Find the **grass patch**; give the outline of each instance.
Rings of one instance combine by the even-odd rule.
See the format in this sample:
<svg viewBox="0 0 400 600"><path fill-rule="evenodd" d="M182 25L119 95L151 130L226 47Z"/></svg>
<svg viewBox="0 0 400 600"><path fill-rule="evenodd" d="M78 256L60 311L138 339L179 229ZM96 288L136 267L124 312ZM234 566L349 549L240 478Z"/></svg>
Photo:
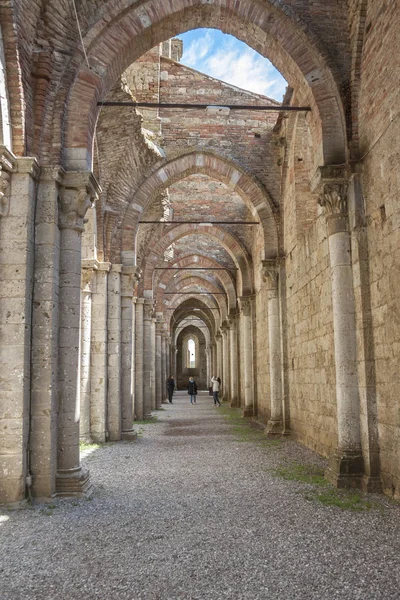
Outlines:
<svg viewBox="0 0 400 600"><path fill-rule="evenodd" d="M165 411L166 409L162 407L158 407L160 408L157 408L154 410L159 411Z"/></svg>
<svg viewBox="0 0 400 600"><path fill-rule="evenodd" d="M147 419L139 420L134 421L133 425L143 425L152 424L158 421L158 417L157 415L153 415Z"/></svg>
<svg viewBox="0 0 400 600"><path fill-rule="evenodd" d="M306 465L298 463L292 463L292 464L276 468L274 472L277 476L289 481L297 481L321 487L326 487L328 484L324 477L324 470L321 468L314 465Z"/></svg>
<svg viewBox="0 0 400 600"><path fill-rule="evenodd" d="M83 452L89 450L95 450L100 448L101 446L100 444L96 443L89 443L82 441L80 441L80 451Z"/></svg>
<svg viewBox="0 0 400 600"><path fill-rule="evenodd" d="M338 490L334 488L331 488L315 494L306 499L316 500L325 506L333 506L343 510L348 510L361 512L362 511L370 510L377 507L377 505L365 499L360 493L348 491Z"/></svg>
<svg viewBox="0 0 400 600"><path fill-rule="evenodd" d="M282 446L283 442L282 438L268 438L264 432L264 430L256 426L254 426L250 420L243 418L242 414L240 409L236 409L225 406L221 406L218 410L229 424L237 442L242 443L254 443L263 448L279 448Z"/></svg>

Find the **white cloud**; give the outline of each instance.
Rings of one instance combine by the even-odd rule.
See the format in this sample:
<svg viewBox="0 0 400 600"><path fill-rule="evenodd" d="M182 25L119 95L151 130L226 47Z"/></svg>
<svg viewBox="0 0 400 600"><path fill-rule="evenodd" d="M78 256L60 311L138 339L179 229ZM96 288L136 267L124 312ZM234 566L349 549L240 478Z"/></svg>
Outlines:
<svg viewBox="0 0 400 600"><path fill-rule="evenodd" d="M212 77L243 89L271 97L279 101L282 100L287 85L284 79L268 60L246 45L231 36L224 35L222 41L220 32L209 30L204 34L190 42L184 52L181 62Z"/></svg>
<svg viewBox="0 0 400 600"><path fill-rule="evenodd" d="M247 48L243 51L235 47L229 42L223 45L219 50L205 61L205 72L211 76L238 87L247 90L281 100L286 88L286 82L274 68L271 63L251 49Z"/></svg>
<svg viewBox="0 0 400 600"><path fill-rule="evenodd" d="M211 50L214 43L213 36L209 30L205 35L194 40L190 43L186 50L185 46L183 54L181 61L182 63L194 68L199 68L195 66L202 62Z"/></svg>

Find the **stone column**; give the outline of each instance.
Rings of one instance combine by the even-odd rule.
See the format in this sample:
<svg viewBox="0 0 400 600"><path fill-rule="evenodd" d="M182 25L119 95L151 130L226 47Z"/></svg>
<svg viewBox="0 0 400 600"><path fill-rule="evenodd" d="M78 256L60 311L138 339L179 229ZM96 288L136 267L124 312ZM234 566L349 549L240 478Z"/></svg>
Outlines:
<svg viewBox="0 0 400 600"><path fill-rule="evenodd" d="M222 340L223 372L222 386L223 392L223 400L230 403L230 367L229 344L229 321L226 319L221 328L222 334Z"/></svg>
<svg viewBox="0 0 400 600"><path fill-rule="evenodd" d="M283 421L283 393L282 370L282 358L280 306L279 301L279 264L274 260L265 260L263 263L263 278L267 285L268 292L268 321L269 343L270 396L271 408L271 415L266 430L269 436L280 435L283 433L284 426Z"/></svg>
<svg viewBox="0 0 400 600"><path fill-rule="evenodd" d="M242 416L249 417L253 416L254 412L253 383L253 359L252 336L252 310L253 296L247 296L239 298L241 312L243 333L243 350L244 370L245 404Z"/></svg>
<svg viewBox="0 0 400 600"><path fill-rule="evenodd" d="M156 404L157 408L160 408L163 400L162 394L163 390L162 373L161 355L162 349L162 322L159 318L156 324Z"/></svg>
<svg viewBox="0 0 400 600"><path fill-rule="evenodd" d="M90 418L91 380L91 336L92 314L92 291L94 274L93 267L86 265L82 265L81 319L81 332L80 355L80 439L85 442L91 442Z"/></svg>
<svg viewBox="0 0 400 600"><path fill-rule="evenodd" d="M230 364L231 386L231 397L230 401L232 407L236 407L239 405L238 400L238 391L239 387L238 372L238 358L237 341L236 317L230 317L229 341L230 355Z"/></svg>
<svg viewBox="0 0 400 600"><path fill-rule="evenodd" d="M30 158L18 159L3 146L0 146L0 320L1 326L0 365L0 501L9 503L21 500L25 497L26 479L29 469L29 422L31 377L30 368L31 338L32 321L31 316L32 299L34 220L36 193L36 180L39 173L36 161Z"/></svg>
<svg viewBox="0 0 400 600"><path fill-rule="evenodd" d="M121 337L121 391L122 395L121 402L121 420L122 424L121 439L127 441L136 440L136 434L133 428L134 413L133 410L133 392L132 369L133 328L133 289L138 271L137 267L131 266L123 266L121 278L121 326L122 330Z"/></svg>
<svg viewBox="0 0 400 600"><path fill-rule="evenodd" d="M60 235L60 269L59 302L60 311L59 332L58 445L58 452L56 490L59 495L80 495L88 492L90 487L88 471L81 469L79 451L79 384L78 380L79 368L80 293L81 275L81 240L84 216L99 188L93 176L89 173L69 172L64 175L63 190L59 197L60 209L59 217Z"/></svg>
<svg viewBox="0 0 400 600"><path fill-rule="evenodd" d="M360 421L360 410L357 365L356 330L355 305L351 259L347 193L348 184L345 175L340 168L332 166L320 168L319 204L325 208L329 240L329 248L331 273L334 335L338 438L338 448L330 463L327 476L337 487L361 487L363 472L363 460L361 448Z"/></svg>
<svg viewBox="0 0 400 600"><path fill-rule="evenodd" d="M216 361L217 365L216 369L217 371L215 374L216 376L221 378L221 382L222 380L223 373L222 356L222 336L220 332L217 332L216 337L215 335L216 341Z"/></svg>
<svg viewBox="0 0 400 600"><path fill-rule="evenodd" d="M156 397L156 318L152 318L151 323L151 370L150 374L151 396L151 410L153 411L157 408Z"/></svg>
<svg viewBox="0 0 400 600"><path fill-rule="evenodd" d="M40 179L38 187L35 226L36 231L35 244L35 263L32 316L33 320L32 335L31 423L30 446L32 485L32 496L42 498L50 498L55 492L57 461L58 359L59 293L59 267L60 237L58 207L58 200L64 172L60 167L41 167Z"/></svg>
<svg viewBox="0 0 400 600"><path fill-rule="evenodd" d="M162 402L164 403L168 401L167 396L166 381L168 376L167 373L167 347L166 338L167 336L164 330L162 333Z"/></svg>
<svg viewBox="0 0 400 600"><path fill-rule="evenodd" d="M95 262L95 283L92 295L92 315L91 338L91 371L90 376L91 380L90 411L90 431L91 439L97 443L104 443L107 438L107 381L108 367L107 344L108 339L107 326L108 296L107 288L108 286L108 275L111 265L109 262Z"/></svg>
<svg viewBox="0 0 400 600"><path fill-rule="evenodd" d="M122 264L113 264L108 279L108 342L107 346L108 356L108 389L107 412L107 427L110 441L117 441L121 440L121 346L121 280Z"/></svg>
<svg viewBox="0 0 400 600"><path fill-rule="evenodd" d="M151 416L152 393L151 386L151 372L152 368L151 366L152 354L151 339L153 310L153 301L149 299L145 299L144 306L143 337L143 395L144 417L145 419Z"/></svg>
<svg viewBox="0 0 400 600"><path fill-rule="evenodd" d="M209 346L207 344L205 349L206 355L206 375L207 386L208 388L209 384L211 378L210 373L210 365L211 351Z"/></svg>
<svg viewBox="0 0 400 600"><path fill-rule="evenodd" d="M135 315L136 319L135 324L135 418L142 421L144 417L143 394L143 329L144 305L144 298L136 298L135 308L136 306Z"/></svg>

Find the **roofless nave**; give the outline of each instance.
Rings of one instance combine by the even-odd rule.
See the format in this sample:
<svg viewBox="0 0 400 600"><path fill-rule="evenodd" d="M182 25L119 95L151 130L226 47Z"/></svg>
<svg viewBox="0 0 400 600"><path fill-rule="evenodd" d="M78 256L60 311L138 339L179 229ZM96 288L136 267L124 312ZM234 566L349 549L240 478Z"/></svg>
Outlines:
<svg viewBox="0 0 400 600"><path fill-rule="evenodd" d="M328 478L338 486L355 486L399 496L400 436L397 299L399 294L398 177L395 162L398 134L398 13L396 3L361 0L323 2L248 0L199 0L81 1L75 3L57 0L20 0L1 4L1 177L0 262L1 298L0 502L15 503L30 495L41 498L59 494L84 494L90 487L90 476L79 464L79 439L125 441L135 437L134 423L162 404L166 378L172 371L181 387L192 372L205 388L214 373L222 377L224 399L264 425L269 436L288 434L329 459ZM235 36L274 62L289 83L284 105L311 109L284 111L272 100L217 81L179 64L181 45L173 36L198 27L216 28ZM133 101L155 104L204 104L210 108L132 107L119 104ZM195 367L187 362L188 341L195 343ZM250 109L260 105L275 107L274 111Z"/></svg>

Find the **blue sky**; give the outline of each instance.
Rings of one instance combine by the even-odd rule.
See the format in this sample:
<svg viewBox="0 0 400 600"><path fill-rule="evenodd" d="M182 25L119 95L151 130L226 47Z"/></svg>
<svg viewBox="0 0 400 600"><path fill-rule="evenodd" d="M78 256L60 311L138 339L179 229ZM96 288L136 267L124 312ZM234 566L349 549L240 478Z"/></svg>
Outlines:
<svg viewBox="0 0 400 600"><path fill-rule="evenodd" d="M256 52L244 43L232 36L213 29L198 29L176 36L184 41L181 63L216 78L241 88L261 94L277 100L282 101L287 83L282 76L267 59Z"/></svg>

